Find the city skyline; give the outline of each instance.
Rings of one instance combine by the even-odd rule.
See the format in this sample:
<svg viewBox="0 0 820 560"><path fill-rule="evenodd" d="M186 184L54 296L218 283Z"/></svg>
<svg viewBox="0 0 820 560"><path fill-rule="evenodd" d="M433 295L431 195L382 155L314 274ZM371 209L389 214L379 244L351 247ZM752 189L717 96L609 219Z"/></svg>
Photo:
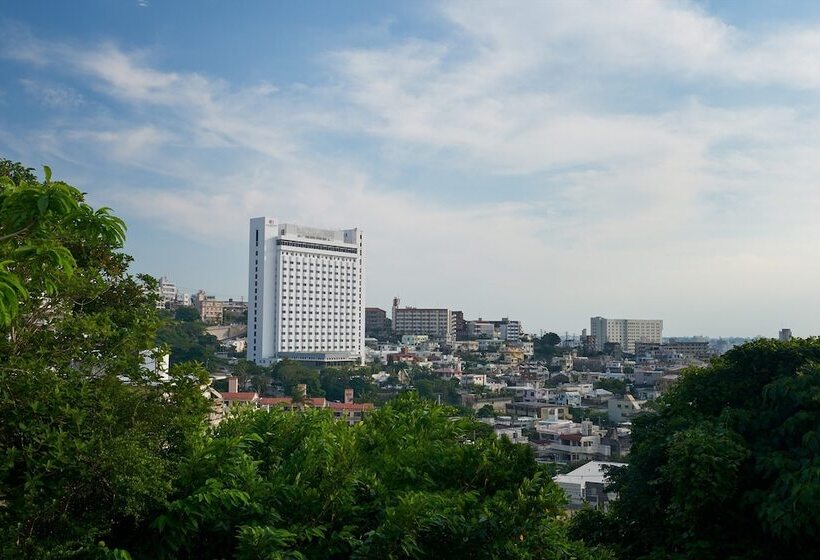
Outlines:
<svg viewBox="0 0 820 560"><path fill-rule="evenodd" d="M820 8L812 3L790 3L787 11L769 3L624 2L615 14L593 3L519 3L513 11L488 3L360 3L347 7L308 2L295 7L248 3L240 9L222 4L136 2L116 7L97 1L62 5L4 4L0 18L0 69L7 78L0 87L0 154L36 168L48 163L59 177L91 193L92 204L110 206L129 223L127 251L136 257L135 270L168 277L180 286L247 299L247 219L264 210L279 220L335 229L357 226L368 236L368 305L386 309L396 294L408 305L462 309L469 318L510 316L522 321L525 331L581 332L592 316L664 319L664 336L774 336L783 327L802 337L820 332L816 286L820 277L817 175L820 64L804 54L820 47Z"/></svg>

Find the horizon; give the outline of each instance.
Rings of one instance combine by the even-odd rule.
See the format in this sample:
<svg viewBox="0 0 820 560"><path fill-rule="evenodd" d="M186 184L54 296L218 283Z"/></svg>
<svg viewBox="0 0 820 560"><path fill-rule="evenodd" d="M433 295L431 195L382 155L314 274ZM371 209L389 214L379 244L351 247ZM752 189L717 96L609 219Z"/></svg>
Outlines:
<svg viewBox="0 0 820 560"><path fill-rule="evenodd" d="M126 251L136 258L132 270L167 277L184 290L247 300L247 230L253 214L329 229L361 228L368 256L366 306L384 308L398 294L405 305L463 310L466 318L509 318L521 321L525 332L580 333L591 317L663 319L665 337L775 337L782 327L803 338L820 332L816 286L820 278L820 226L814 218L820 208L818 141L820 63L804 55L820 48L820 6L813 3L654 2L622 4L617 12L600 10L600 3L518 3L513 11L490 2L280 5L181 2L168 6L145 1L114 5L97 0L57 5L6 3L0 13L0 68L7 79L0 87L0 154L37 170L49 164L57 177L88 193L93 206L109 206L130 225Z"/></svg>

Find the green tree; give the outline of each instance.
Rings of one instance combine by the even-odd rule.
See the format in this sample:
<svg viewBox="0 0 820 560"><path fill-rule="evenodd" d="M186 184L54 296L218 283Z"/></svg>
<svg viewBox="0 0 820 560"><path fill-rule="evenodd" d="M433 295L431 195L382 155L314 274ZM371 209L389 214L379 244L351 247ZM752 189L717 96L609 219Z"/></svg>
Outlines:
<svg viewBox="0 0 820 560"><path fill-rule="evenodd" d="M620 498L613 508L616 524L623 529L620 545L627 557L724 558L811 558L820 543L820 520L815 511L820 502L820 438L817 431L820 424L820 366L820 339L784 341L760 340L734 349L703 369L690 369L656 404L656 412L633 419L633 441L629 466L613 475Z"/></svg>
<svg viewBox="0 0 820 560"><path fill-rule="evenodd" d="M218 348L218 341L216 337L207 333L205 324L198 320L190 321L171 319L166 319L157 330L156 340L158 344L167 346L170 352L170 362L172 366L193 361L208 365L215 365L214 355Z"/></svg>
<svg viewBox="0 0 820 560"><path fill-rule="evenodd" d="M200 321L201 318L199 313L196 308L189 306L180 306L175 310L174 315L174 319L178 321L185 322L191 322Z"/></svg>
<svg viewBox="0 0 820 560"><path fill-rule="evenodd" d="M627 391L627 384L624 380L604 378L605 379L600 379L594 383L594 389L603 389L611 392L617 395L624 395Z"/></svg>
<svg viewBox="0 0 820 560"><path fill-rule="evenodd" d="M0 336L0 557L6 558L94 557L112 552L103 542L113 547L129 544L163 505L180 458L186 456L202 429L207 406L200 393L203 372L199 368L173 369L169 380L143 368L143 355L154 348L156 284L151 278L128 275L129 257L120 252L126 228L107 210L92 210L80 191L62 182L52 182L48 168L42 183L3 161L0 179L0 253L6 297L9 285L19 283L24 289L14 289L14 299L4 297Z"/></svg>

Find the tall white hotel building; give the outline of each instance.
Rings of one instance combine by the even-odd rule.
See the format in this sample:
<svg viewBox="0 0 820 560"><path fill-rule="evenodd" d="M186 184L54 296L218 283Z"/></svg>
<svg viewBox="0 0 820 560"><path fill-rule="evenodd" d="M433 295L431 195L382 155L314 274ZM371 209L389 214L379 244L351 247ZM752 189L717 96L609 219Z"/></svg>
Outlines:
<svg viewBox="0 0 820 560"><path fill-rule="evenodd" d="M267 365L286 358L316 364L364 363L364 250L362 233L359 229L341 230L326 230L292 224L283 224L260 216L250 220L247 359L261 365Z"/></svg>

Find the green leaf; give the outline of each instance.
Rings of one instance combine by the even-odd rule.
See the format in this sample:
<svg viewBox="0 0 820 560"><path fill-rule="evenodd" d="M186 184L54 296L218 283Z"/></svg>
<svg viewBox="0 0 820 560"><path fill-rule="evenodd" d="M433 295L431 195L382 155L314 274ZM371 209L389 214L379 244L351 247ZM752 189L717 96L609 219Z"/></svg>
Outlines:
<svg viewBox="0 0 820 560"><path fill-rule="evenodd" d="M49 183L51 179L52 173L51 169L49 166L45 165L44 167L45 183Z"/></svg>
<svg viewBox="0 0 820 560"><path fill-rule="evenodd" d="M38 209L41 214L46 212L45 211L47 210L49 203L49 199L48 195L42 195L38 200L37 205Z"/></svg>

